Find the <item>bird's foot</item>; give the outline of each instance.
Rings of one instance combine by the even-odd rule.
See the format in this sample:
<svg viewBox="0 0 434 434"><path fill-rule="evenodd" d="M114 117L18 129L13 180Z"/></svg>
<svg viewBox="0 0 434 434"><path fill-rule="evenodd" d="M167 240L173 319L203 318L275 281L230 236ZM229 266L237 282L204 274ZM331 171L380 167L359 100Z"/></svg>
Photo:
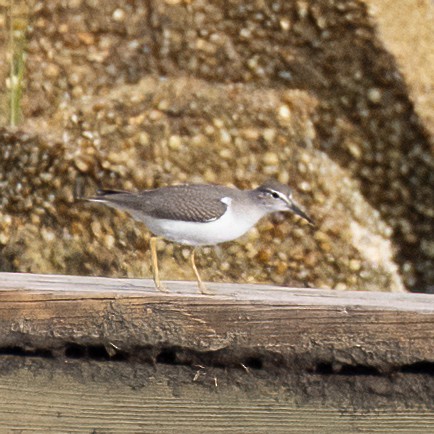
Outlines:
<svg viewBox="0 0 434 434"><path fill-rule="evenodd" d="M202 281L198 281L198 287L201 294L206 295L214 295L214 293L210 291Z"/></svg>
<svg viewBox="0 0 434 434"><path fill-rule="evenodd" d="M169 292L168 288L160 281L156 282L157 281L154 281L155 287L158 291L165 292L165 293Z"/></svg>

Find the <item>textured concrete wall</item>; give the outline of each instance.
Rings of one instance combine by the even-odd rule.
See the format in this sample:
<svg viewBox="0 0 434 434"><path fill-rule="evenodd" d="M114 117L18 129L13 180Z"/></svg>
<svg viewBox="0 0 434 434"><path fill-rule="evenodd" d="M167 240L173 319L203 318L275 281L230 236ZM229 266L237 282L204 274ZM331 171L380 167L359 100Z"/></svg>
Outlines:
<svg viewBox="0 0 434 434"><path fill-rule="evenodd" d="M122 215L73 201L74 189L91 195L98 184L113 188L142 189L178 182L216 182L248 188L271 176L294 186L295 194L318 222L315 231L290 216L277 216L267 219L240 241L204 251L197 257L204 278L219 281L269 281L287 285L400 291L409 288L425 291L434 285L432 117L433 85L433 7L431 2L296 1L254 2L123 2L73 1L67 2L39 2L30 7L27 53L26 93L23 100L24 122L18 130L1 129L0 181L2 188L0 223L1 268L9 270L126 276L150 276L147 231ZM193 278L192 272L184 265L188 250L168 244L161 253L163 278Z"/></svg>

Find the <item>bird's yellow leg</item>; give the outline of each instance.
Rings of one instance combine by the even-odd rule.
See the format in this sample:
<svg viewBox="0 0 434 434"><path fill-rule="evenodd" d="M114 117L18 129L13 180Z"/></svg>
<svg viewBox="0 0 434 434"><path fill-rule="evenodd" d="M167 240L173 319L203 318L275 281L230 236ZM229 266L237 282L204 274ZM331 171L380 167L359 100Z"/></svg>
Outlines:
<svg viewBox="0 0 434 434"><path fill-rule="evenodd" d="M202 294L213 294L206 287L201 278L195 263L195 248L192 249L190 260L191 258L191 264L194 272L197 279L199 289Z"/></svg>
<svg viewBox="0 0 434 434"><path fill-rule="evenodd" d="M167 288L161 283L159 275L158 261L157 250L157 246L156 246L158 239L158 237L151 237L150 242L151 255L152 265L153 277L154 283L157 289L164 292L168 292Z"/></svg>

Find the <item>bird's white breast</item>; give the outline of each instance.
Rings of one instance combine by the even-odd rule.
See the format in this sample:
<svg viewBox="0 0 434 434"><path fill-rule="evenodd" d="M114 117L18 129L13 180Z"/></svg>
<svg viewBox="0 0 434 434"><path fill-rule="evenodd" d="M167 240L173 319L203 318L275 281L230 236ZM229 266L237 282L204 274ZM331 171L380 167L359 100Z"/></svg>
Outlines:
<svg viewBox="0 0 434 434"><path fill-rule="evenodd" d="M213 245L233 240L245 234L265 214L259 210L255 209L248 212L244 210L234 210L231 198L223 198L222 201L228 205L228 209L222 217L216 220L204 223L180 221L164 219L158 219L141 215L133 215L134 218L144 223L153 234L177 243L196 246L205 245Z"/></svg>

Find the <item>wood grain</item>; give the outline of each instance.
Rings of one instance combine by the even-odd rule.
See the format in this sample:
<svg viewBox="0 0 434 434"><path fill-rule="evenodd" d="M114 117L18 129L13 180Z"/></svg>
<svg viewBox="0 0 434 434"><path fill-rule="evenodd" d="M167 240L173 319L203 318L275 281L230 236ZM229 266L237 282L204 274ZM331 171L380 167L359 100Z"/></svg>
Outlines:
<svg viewBox="0 0 434 434"><path fill-rule="evenodd" d="M305 399L300 402L298 395L283 381L270 382L242 370L236 381L225 380L228 371L202 373L210 379L209 388L194 379L194 373L181 366L157 366L144 372L147 382L140 384L138 372L145 367L110 362L86 364L80 361L73 361L65 367L59 362L46 360L27 361L19 366L18 360L7 360L19 369L10 369L6 374L0 371L0 433L28 432L35 433L97 433L101 434L150 433L187 433L192 434L215 433L243 433L346 434L354 432L401 433L434 433L434 411L421 405L411 406L402 402L402 396L398 394L390 398L388 403L368 408L354 406L354 400L360 392L360 387L355 387L345 403L339 402L331 392L329 399ZM119 381L121 374L129 380ZM217 387L212 376L218 378ZM316 381L319 385L325 381Z"/></svg>
<svg viewBox="0 0 434 434"><path fill-rule="evenodd" d="M108 346L130 354L140 348L176 348L202 354L216 352L240 364L246 357L257 356L263 360L290 366L314 366L319 363L330 363L334 365L370 366L383 371L418 362L434 362L434 298L430 295L363 292L343 292L315 289L295 289L256 285L209 284L215 295L209 296L200 295L192 282L168 282L170 293L162 293L155 290L149 280L0 273L0 347L17 347L54 349L71 344Z"/></svg>
<svg viewBox="0 0 434 434"><path fill-rule="evenodd" d="M363 292L340 292L315 289L295 289L256 285L209 284L213 296L198 295L194 282L168 282L169 293L156 292L151 281L142 280L0 273L0 433L24 432L47 433L258 433L347 433L351 432L412 433L434 433L434 350L434 301L431 295Z"/></svg>

